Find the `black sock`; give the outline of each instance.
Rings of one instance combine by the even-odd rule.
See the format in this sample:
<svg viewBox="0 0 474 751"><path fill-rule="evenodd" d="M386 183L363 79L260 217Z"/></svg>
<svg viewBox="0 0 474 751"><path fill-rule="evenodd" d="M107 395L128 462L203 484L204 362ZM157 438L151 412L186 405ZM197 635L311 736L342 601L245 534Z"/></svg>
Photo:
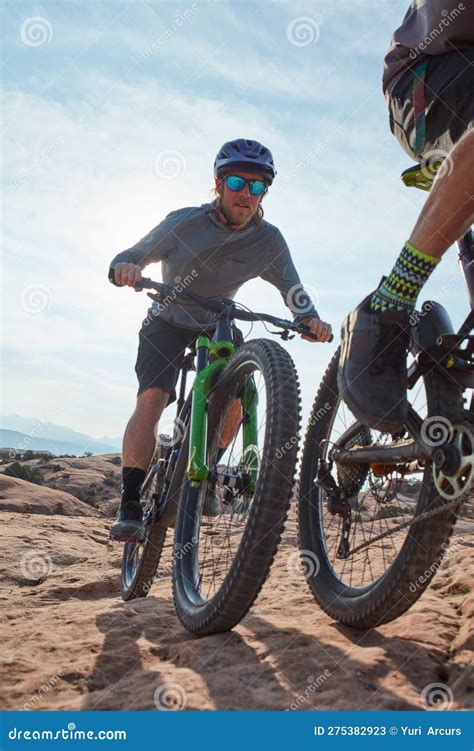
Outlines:
<svg viewBox="0 0 474 751"><path fill-rule="evenodd" d="M122 467L122 484L121 501L122 505L129 502L138 502L140 498L140 490L146 475L145 470L135 467Z"/></svg>

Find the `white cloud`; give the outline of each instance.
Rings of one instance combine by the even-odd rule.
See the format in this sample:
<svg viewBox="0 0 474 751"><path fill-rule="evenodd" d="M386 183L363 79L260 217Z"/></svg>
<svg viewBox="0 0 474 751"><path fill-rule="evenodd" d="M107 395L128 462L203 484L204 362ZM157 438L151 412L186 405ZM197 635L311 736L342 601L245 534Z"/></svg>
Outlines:
<svg viewBox="0 0 474 751"><path fill-rule="evenodd" d="M214 155L223 140L248 133L273 147L280 175L265 203L267 218L283 230L303 280L319 289L321 314L338 328L343 315L387 273L421 206L422 196L401 188L398 175L408 162L388 131L387 115L374 70L364 82L348 68L324 76L328 62L313 70L306 64L296 65L292 49L267 57L243 40L241 59L220 52L203 71L199 64L213 48L213 28L203 31L199 11L184 32L171 40L161 52L168 73L159 73L160 58L142 63L127 76L113 75L109 45L129 39L122 54L126 56L156 28L123 27L99 43L105 65L90 64L88 55L64 72L64 60L57 61L57 82L42 94L45 83L41 68L30 71L28 88L9 87L4 106L4 171L6 186L4 205L4 280L5 346L11 357L4 379L7 411L35 415L40 407L53 406L60 392L66 424L96 435L120 433L131 411L136 391L134 366L138 329L149 302L145 295L113 287L105 279L109 262L117 252L135 243L171 210L208 201ZM327 363L331 348L292 340L288 345L301 369L305 406L311 403L317 383ZM242 289L237 298L251 307L280 314L285 312L278 292L257 280ZM160 180L153 168L154 158L165 148L182 153L186 171L176 180ZM43 314L27 314L20 304L23 288L37 284L50 288L53 303ZM375 14L376 3L359 1L354 12L348 3L334 3L334 14L345 12L345 34L364 12ZM283 13L304 13L309 4L274 6L280 28ZM442 264L430 292L455 266L454 254ZM332 4L323 2L327 32L342 17L329 14ZM457 319L463 314L463 297L452 303ZM194 66L199 71L193 86L183 86ZM76 45L81 43L81 27L68 30ZM149 276L160 278L159 265L148 269ZM168 71L181 60L175 79ZM259 95L268 84L268 101ZM94 25L85 41L94 41ZM229 18L238 11L226 6Z"/></svg>

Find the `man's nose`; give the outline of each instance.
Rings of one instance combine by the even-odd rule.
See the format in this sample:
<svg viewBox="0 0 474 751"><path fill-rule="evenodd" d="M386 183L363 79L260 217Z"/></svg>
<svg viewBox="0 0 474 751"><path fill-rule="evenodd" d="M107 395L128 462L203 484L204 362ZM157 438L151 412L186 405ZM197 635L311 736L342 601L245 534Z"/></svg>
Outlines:
<svg viewBox="0 0 474 751"><path fill-rule="evenodd" d="M251 194L250 193L249 185L246 183L240 192L240 194L242 194L246 197L250 197Z"/></svg>

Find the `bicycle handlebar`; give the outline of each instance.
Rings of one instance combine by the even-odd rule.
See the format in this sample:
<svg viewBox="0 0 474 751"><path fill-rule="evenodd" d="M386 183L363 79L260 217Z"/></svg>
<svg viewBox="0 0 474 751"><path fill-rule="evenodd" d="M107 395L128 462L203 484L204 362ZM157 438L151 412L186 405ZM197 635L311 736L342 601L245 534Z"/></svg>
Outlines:
<svg viewBox="0 0 474 751"><path fill-rule="evenodd" d="M233 300L226 298L219 300L211 300L186 290L178 290L171 286L164 283L155 282L150 278L142 277L140 281L135 284L135 289L150 289L154 290L165 299L169 296L176 297L181 296L185 296L212 312L218 313L222 313L227 309L232 308L232 317L237 320L257 322L258 321L265 321L281 328L299 333L303 333L317 340L317 337L311 333L308 327L302 323L298 323L283 319L264 313L255 313L237 308ZM333 342L334 337L332 334L328 342Z"/></svg>

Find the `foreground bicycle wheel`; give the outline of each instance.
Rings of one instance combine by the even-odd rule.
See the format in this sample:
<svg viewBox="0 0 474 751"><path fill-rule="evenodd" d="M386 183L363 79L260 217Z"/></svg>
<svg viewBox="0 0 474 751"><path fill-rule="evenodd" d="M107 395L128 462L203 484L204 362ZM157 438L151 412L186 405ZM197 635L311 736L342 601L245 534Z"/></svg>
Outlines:
<svg viewBox="0 0 474 751"><path fill-rule="evenodd" d="M452 483L428 461L422 466L366 464L332 467L332 477L351 506L349 516L331 512L330 488L314 483L323 462L331 462L331 448L396 444L407 438L407 434L394 437L371 430L357 422L339 396L336 379L339 351L326 371L314 403L305 440L301 474L299 508L299 533L302 561L310 588L317 602L331 617L345 624L363 628L374 627L397 618L419 598L435 573L446 550L464 495L456 497ZM427 439L444 443L443 431L451 432L465 459L465 471L457 486L468 488L472 477L472 415L463 409L462 390L433 369L409 396L412 406L423 419ZM420 516L433 511L431 516Z"/></svg>
<svg viewBox="0 0 474 751"><path fill-rule="evenodd" d="M297 375L291 358L279 344L265 340L253 340L240 347L221 372L209 402L207 463L212 476L197 489L185 482L180 502L175 533L173 576L174 597L177 613L185 628L197 635L205 635L229 630L243 618L256 598L268 574L280 539L293 490L300 420L300 402ZM258 398L256 417L256 445L245 445L244 427L251 418L255 419L255 404L249 403L247 388L250 383ZM234 418L232 440L223 454L217 452L224 432ZM205 497L214 497L215 515L206 515ZM240 417L235 420L236 399L241 405Z"/></svg>
<svg viewBox="0 0 474 751"><path fill-rule="evenodd" d="M155 495L160 494L162 486L162 477L158 473L149 477L147 482L143 485L140 498L143 508L143 515L146 532L142 542L125 543L122 560L121 583L121 594L124 601L147 596L152 586L161 557L166 536L167 528L158 525L152 513ZM171 437L160 435L158 440L155 461L165 458L167 446L171 444Z"/></svg>

